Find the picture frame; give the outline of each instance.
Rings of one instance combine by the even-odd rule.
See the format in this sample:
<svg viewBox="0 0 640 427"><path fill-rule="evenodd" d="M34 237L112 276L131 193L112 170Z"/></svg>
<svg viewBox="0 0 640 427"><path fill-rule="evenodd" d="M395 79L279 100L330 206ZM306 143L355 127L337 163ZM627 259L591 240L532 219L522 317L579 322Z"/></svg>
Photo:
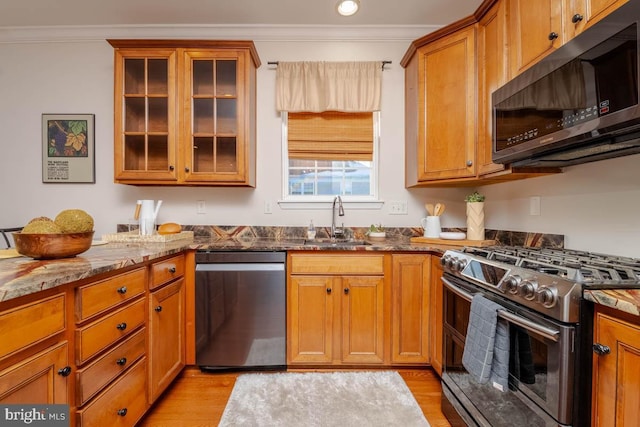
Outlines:
<svg viewBox="0 0 640 427"><path fill-rule="evenodd" d="M95 183L95 114L42 114L42 183Z"/></svg>

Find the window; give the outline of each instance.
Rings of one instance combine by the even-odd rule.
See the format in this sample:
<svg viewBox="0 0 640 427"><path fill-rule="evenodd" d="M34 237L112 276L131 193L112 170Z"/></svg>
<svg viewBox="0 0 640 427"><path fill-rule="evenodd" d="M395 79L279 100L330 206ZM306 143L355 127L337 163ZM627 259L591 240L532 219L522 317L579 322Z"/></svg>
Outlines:
<svg viewBox="0 0 640 427"><path fill-rule="evenodd" d="M369 201L377 199L377 149L379 137L379 112L355 113L328 111L319 113L305 113L283 112L284 176L284 200L322 201L339 194L349 201Z"/></svg>

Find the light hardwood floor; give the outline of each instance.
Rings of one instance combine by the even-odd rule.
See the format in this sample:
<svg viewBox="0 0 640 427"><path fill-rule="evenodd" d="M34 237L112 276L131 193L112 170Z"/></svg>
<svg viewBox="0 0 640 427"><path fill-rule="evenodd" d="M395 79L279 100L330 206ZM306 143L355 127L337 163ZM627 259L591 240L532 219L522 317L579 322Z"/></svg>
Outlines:
<svg viewBox="0 0 640 427"><path fill-rule="evenodd" d="M151 409L139 425L146 427L208 427L217 426L222 415L238 374L234 373L222 373L216 374L202 373L196 368L187 368ZM441 387L439 377L428 367L424 370L410 369L398 369L432 427L451 427L440 410Z"/></svg>

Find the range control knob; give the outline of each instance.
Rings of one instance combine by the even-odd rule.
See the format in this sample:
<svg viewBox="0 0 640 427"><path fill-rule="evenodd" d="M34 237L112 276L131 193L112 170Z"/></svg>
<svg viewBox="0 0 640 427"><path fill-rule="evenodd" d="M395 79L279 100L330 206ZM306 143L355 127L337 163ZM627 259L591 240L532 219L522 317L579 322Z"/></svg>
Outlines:
<svg viewBox="0 0 640 427"><path fill-rule="evenodd" d="M457 260L458 259L450 255L448 255L442 258L442 263L445 268L449 269L453 269L453 266L454 264Z"/></svg>
<svg viewBox="0 0 640 427"><path fill-rule="evenodd" d="M528 300L534 300L536 296L536 292L538 287L538 283L533 280L526 280L522 282L518 287L518 291L521 296Z"/></svg>
<svg viewBox="0 0 640 427"><path fill-rule="evenodd" d="M456 259L456 260L453 265L452 268L453 271L460 272L465 268L467 264L466 260L462 259Z"/></svg>
<svg viewBox="0 0 640 427"><path fill-rule="evenodd" d="M505 282L505 290L510 293L514 295L518 293L518 287L521 282L521 277L517 275L511 275L506 278L504 284Z"/></svg>
<svg viewBox="0 0 640 427"><path fill-rule="evenodd" d="M550 308L556 304L558 300L557 289L554 287L548 288L550 287L542 286L537 290L536 295L537 301L545 307Z"/></svg>

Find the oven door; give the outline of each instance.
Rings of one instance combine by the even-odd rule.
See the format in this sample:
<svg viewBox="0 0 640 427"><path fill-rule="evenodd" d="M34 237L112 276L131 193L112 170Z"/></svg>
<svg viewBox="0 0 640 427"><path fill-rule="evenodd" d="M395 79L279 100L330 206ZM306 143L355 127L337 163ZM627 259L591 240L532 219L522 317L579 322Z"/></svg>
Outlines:
<svg viewBox="0 0 640 427"><path fill-rule="evenodd" d="M493 293L485 291L464 280L446 274L442 279L444 285L443 344L443 411L453 425L458 425L459 417L467 424L473 426L545 426L572 425L572 417L575 326L558 323L542 317ZM509 390L502 392L490 385L477 383L462 365L462 361L472 296L479 292L487 298L503 306L505 310L499 311L499 317L508 322L510 335L509 378Z"/></svg>

